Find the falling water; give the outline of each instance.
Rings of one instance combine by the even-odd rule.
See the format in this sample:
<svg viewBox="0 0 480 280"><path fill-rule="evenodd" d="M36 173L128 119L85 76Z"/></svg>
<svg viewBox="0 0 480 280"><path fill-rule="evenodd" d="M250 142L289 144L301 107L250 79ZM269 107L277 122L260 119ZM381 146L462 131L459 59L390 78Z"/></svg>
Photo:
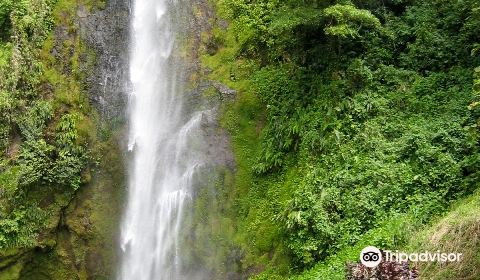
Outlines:
<svg viewBox="0 0 480 280"><path fill-rule="evenodd" d="M179 232L185 207L191 198L192 179L197 169L203 164L192 147L192 141L197 135L203 112L192 113L190 117L182 107L181 67L174 55L177 45L175 41L178 27L176 11L181 10L176 0L133 0L133 13L131 33L130 74L130 81L132 88L129 103L129 162L128 203L122 224L121 243L123 254L119 278L124 280L165 279L185 279L182 275L182 257L179 253Z"/></svg>

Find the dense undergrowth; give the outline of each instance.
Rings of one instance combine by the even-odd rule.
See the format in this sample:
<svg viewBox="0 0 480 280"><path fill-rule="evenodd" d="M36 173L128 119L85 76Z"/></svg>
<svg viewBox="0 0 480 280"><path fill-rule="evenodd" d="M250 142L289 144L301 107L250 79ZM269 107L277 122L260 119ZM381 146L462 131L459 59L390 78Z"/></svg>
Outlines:
<svg viewBox="0 0 480 280"><path fill-rule="evenodd" d="M95 114L86 97L82 83L85 74L79 71L80 55L83 55L83 64L91 66L94 54L88 52L79 40L73 27L73 17L76 13L75 4L68 1L41 0L25 1L1 0L0 5L0 215L0 251L7 256L23 250L50 246L53 241L49 239L47 229L55 228L60 222L60 211L67 206L80 186L90 181L90 168L96 157L91 148L95 139ZM55 37L54 26L71 26L65 38ZM2 268L10 263L7 258Z"/></svg>
<svg viewBox="0 0 480 280"><path fill-rule="evenodd" d="M474 192L479 181L478 118L477 97L473 80L478 88L480 28L480 3L474 0L458 1L304 1L246 0L220 1L215 2L218 14L212 34L205 36L206 53L202 58L203 64L212 70L208 78L219 80L239 91L237 99L225 108L223 124L231 133L238 169L230 191L235 194L224 199L228 209L222 214L228 222L218 227L234 228L235 233L227 237L244 252L239 270L252 274L262 273L254 279L280 279L306 271L295 279L343 279L345 261L357 261L361 246L374 245L382 248L399 249L409 244L411 235L448 210L451 203ZM221 19L229 20L230 26L224 29Z"/></svg>

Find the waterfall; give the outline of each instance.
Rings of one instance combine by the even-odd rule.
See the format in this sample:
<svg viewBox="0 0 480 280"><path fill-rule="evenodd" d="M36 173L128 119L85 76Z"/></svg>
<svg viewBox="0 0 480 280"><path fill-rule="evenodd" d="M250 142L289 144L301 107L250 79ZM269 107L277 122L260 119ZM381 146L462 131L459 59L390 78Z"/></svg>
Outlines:
<svg viewBox="0 0 480 280"><path fill-rule="evenodd" d="M121 236L122 262L118 278L123 280L166 279L185 279L182 275L182 258L179 252L179 233L185 208L191 198L192 188L192 179L197 170L202 164L201 158L194 150L192 140L198 141L199 127L203 112L188 114L182 105L181 64L175 57L177 30L179 28L177 11L182 10L176 0L133 0L133 14L130 38L131 42L130 61L130 83L132 88L129 99L129 136L128 149L129 153L128 200L122 223Z"/></svg>

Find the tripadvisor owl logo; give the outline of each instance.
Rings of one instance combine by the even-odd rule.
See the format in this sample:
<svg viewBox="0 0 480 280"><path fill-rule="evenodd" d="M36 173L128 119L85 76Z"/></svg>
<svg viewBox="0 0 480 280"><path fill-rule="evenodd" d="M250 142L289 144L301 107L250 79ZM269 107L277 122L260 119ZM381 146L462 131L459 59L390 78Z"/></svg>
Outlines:
<svg viewBox="0 0 480 280"><path fill-rule="evenodd" d="M382 260L382 256L381 251L377 248L372 246L368 246L363 249L360 253L360 260L361 262L364 266L372 268L378 266Z"/></svg>

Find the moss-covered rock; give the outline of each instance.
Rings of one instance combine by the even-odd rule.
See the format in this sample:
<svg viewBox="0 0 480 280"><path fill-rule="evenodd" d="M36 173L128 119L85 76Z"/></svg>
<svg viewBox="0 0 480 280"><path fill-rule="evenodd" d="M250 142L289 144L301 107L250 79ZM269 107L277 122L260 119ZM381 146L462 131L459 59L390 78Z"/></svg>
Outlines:
<svg viewBox="0 0 480 280"><path fill-rule="evenodd" d="M69 189L54 183L39 187L31 187L21 192L22 198L35 212L37 222L23 226L29 239L25 243L0 251L0 279L106 279L114 276L116 260L116 236L122 204L124 173L122 153L118 148L122 128L118 124L123 118L109 118L105 112L120 112L124 110L117 106L123 98L119 90L117 96L110 99L104 98L107 85L99 86L97 81L117 78L113 68L122 64L108 54L112 47L122 48L121 34L128 24L127 5L107 5L104 1L88 0L77 1L62 0L45 4L54 6L32 6L41 9L48 9L51 13L51 28L46 28L45 40L36 40L31 58L42 70L34 84L35 97L52 105L53 116L45 126L43 137L47 143L56 139L73 139L75 145L88 152L88 160L78 173L78 179L69 177L77 187ZM5 163L2 158L0 169L2 181L8 180L17 187L18 180L4 172L5 166L15 163L17 157L13 157ZM14 136L11 142L18 146L25 140L13 131ZM109 83L109 92L116 92L117 83ZM120 41L116 45L105 41L113 38ZM74 135L64 129L74 126ZM34 42L22 42L28 46ZM69 118L73 121L61 124ZM6 170L18 170L17 166ZM91 40L93 28L95 39ZM1 84L1 90L7 85Z"/></svg>

